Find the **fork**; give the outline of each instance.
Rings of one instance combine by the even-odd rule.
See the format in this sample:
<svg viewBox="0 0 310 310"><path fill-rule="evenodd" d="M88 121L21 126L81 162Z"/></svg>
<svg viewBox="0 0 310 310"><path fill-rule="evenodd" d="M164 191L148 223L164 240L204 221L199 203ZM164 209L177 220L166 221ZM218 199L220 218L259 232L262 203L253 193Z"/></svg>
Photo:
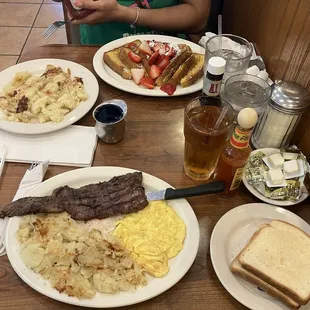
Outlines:
<svg viewBox="0 0 310 310"><path fill-rule="evenodd" d="M46 39L47 39L58 29L64 25L72 21L74 19L70 19L66 21L57 21L55 22L46 29L46 31L41 35Z"/></svg>
<svg viewBox="0 0 310 310"><path fill-rule="evenodd" d="M32 170L40 164L40 162L34 162L36 161L32 162L30 168L29 166L28 171L31 171Z"/></svg>

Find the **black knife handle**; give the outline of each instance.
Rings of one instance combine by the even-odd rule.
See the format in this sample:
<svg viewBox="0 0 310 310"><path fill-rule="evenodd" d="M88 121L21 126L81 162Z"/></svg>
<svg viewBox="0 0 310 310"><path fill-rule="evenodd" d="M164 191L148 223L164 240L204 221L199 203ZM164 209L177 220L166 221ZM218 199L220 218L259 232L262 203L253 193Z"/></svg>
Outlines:
<svg viewBox="0 0 310 310"><path fill-rule="evenodd" d="M202 195L218 193L224 191L225 187L225 183L221 181L217 181L213 182L189 188L175 189L170 188L166 189L165 198L165 200L167 200L183 198Z"/></svg>

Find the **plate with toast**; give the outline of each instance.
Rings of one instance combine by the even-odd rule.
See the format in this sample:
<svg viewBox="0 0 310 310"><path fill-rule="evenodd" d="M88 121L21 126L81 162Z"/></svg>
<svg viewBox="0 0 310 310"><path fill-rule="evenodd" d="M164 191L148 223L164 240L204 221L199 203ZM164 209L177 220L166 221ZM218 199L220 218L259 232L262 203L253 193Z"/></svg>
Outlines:
<svg viewBox="0 0 310 310"><path fill-rule="evenodd" d="M113 41L105 45L98 50L94 57L93 62L94 69L101 79L112 86L124 91L135 94L146 96L164 97L165 96L179 96L193 93L201 90L203 85L202 76L203 76L204 56L205 50L201 46L186 40L174 37L159 35L138 35L123 38Z"/></svg>
<svg viewBox="0 0 310 310"><path fill-rule="evenodd" d="M224 287L234 298L247 307L254 310L278 310L299 309L303 310L310 309L310 235L310 225L293 213L285 209L261 203L253 203L239 206L229 211L217 222L212 233L210 244L210 251L212 263L217 276Z"/></svg>

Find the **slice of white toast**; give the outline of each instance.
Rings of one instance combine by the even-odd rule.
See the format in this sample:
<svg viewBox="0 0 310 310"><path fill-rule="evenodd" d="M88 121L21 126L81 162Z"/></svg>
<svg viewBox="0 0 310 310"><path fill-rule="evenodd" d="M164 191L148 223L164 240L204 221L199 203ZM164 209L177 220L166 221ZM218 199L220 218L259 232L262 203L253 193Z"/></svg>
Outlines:
<svg viewBox="0 0 310 310"><path fill-rule="evenodd" d="M236 257L232 263L231 262L230 268L233 274L257 286L271 296L274 297L282 302L292 309L299 309L301 305L296 302L292 299L280 291L278 289L267 283L250 272L243 268L239 261L238 257Z"/></svg>
<svg viewBox="0 0 310 310"><path fill-rule="evenodd" d="M300 229L293 225L279 220L274 220L269 225L265 225L254 234L249 243L241 252L238 257L242 267L254 274L269 284L273 286L300 304L306 304L310 298L310 236Z"/></svg>

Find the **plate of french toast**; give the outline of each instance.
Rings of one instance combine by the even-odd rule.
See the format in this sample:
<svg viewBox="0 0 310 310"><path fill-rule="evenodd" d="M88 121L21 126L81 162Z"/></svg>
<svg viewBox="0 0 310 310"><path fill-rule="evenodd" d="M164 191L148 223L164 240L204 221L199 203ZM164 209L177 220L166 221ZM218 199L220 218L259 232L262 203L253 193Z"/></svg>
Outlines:
<svg viewBox="0 0 310 310"><path fill-rule="evenodd" d="M221 283L230 294L241 303L250 309L257 310L286 310L291 309L310 310L310 284L309 280L310 274L310 225L297 215L283 208L261 203L253 203L239 206L229 211L218 221L213 230L210 242L210 254L212 263L217 276Z"/></svg>
<svg viewBox="0 0 310 310"><path fill-rule="evenodd" d="M193 93L202 89L203 82L204 48L192 42L179 38L161 35L137 35L123 38L113 41L105 45L98 50L94 57L93 62L94 69L101 79L112 86L127 92L147 96L178 96Z"/></svg>

